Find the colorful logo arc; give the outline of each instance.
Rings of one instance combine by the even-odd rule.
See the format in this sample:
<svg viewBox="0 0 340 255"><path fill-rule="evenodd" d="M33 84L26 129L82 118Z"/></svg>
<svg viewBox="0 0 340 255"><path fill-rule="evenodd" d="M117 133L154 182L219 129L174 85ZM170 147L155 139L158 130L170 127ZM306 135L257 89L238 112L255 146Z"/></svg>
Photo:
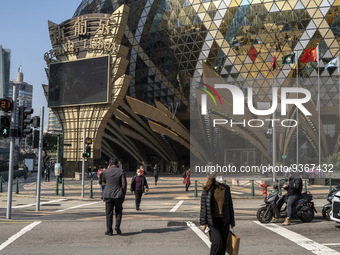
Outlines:
<svg viewBox="0 0 340 255"><path fill-rule="evenodd" d="M197 89L198 89L205 92L206 93L211 97L215 105L217 105L217 100L216 102L215 96L216 96L221 106L222 104L222 102L221 97L217 91L213 87L209 85L204 83L200 83L201 85L205 86L203 87L197 87ZM205 87L207 87L205 88L204 87Z"/></svg>

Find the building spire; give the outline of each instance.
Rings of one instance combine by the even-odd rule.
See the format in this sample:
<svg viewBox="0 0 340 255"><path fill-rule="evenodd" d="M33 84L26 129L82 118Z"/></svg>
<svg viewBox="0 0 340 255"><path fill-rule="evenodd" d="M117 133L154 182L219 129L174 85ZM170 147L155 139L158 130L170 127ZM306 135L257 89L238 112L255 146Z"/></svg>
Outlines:
<svg viewBox="0 0 340 255"><path fill-rule="evenodd" d="M17 82L18 82L22 83L23 81L23 75L24 77L23 73L23 69L21 64L19 68L18 67L17 80L16 78Z"/></svg>

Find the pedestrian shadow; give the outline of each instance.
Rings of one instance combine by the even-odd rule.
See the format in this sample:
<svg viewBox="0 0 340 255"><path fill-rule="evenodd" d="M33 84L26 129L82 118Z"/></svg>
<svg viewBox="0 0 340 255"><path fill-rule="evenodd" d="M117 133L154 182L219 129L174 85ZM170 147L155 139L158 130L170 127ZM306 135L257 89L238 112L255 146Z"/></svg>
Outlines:
<svg viewBox="0 0 340 255"><path fill-rule="evenodd" d="M152 234L157 234L166 233L175 232L184 231L188 229L188 227L179 227L173 228L173 227L171 228L163 228L147 229L137 232L123 233L123 236L130 236L139 234L143 234L147 233Z"/></svg>

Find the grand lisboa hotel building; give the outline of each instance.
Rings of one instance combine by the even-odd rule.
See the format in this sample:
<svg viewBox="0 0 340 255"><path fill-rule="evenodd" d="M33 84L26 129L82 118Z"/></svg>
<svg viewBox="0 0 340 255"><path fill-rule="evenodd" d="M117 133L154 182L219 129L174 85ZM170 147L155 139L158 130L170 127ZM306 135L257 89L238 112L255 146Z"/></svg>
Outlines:
<svg viewBox="0 0 340 255"><path fill-rule="evenodd" d="M49 28L52 50L45 54L49 79L49 105L62 124L64 143L73 145L64 148L64 163L68 174L79 169L82 156L84 136L93 138L91 157L89 163L95 165L101 160L116 157L129 169L133 170L137 163L161 164L163 171L190 164L190 157L196 161L240 165L257 165L271 162L275 154L278 163L315 163L339 152L340 141L339 122L339 72L337 59L340 53L340 0L215 0L83 0L72 18L60 24L49 22ZM248 110L246 101L250 96L255 109L268 109L275 95L272 88L302 88L310 91L311 99L303 105L310 113L309 117L292 105L287 106L286 117L276 110L276 116L259 116ZM214 84L228 84L238 88L245 96L236 100L227 90L218 89ZM204 94L208 95L209 114L203 115L196 112L198 101ZM266 121L269 117L282 122L283 118L297 121L298 125L287 127L278 124L275 128ZM316 61L300 61L306 51L315 48L317 52ZM244 116L233 116L232 104L245 105ZM213 119L222 119L229 123L234 119L243 124L214 126ZM66 72L79 75L78 82L71 79ZM79 66L86 66L85 76L80 77ZM299 99L298 93L290 93L287 97ZM84 96L67 98L82 91ZM287 62L282 59L288 56L294 57ZM327 68L332 59L336 65ZM251 87L252 94L247 93Z"/></svg>

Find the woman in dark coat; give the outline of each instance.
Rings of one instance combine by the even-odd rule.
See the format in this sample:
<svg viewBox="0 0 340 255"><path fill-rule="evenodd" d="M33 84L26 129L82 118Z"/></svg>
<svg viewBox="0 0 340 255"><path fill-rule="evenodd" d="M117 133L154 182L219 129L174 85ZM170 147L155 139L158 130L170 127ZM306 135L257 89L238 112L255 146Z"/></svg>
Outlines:
<svg viewBox="0 0 340 255"><path fill-rule="evenodd" d="M222 175L214 174L208 178L207 182L203 189L201 200L200 219L200 224L203 231L209 226L209 234L211 245L210 255L224 255L226 251L226 244L229 232L229 226L234 227L235 225L234 212L230 189L228 185L223 184L223 179Z"/></svg>

